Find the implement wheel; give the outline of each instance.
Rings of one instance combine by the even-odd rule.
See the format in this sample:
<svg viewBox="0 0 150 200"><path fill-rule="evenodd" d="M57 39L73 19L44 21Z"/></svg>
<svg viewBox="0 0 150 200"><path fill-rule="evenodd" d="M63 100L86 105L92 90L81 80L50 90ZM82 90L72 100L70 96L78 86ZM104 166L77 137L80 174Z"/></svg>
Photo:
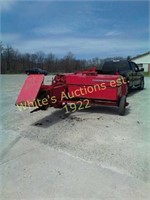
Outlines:
<svg viewBox="0 0 150 200"><path fill-rule="evenodd" d="M125 114L126 106L126 96L122 96L120 99L119 106L119 115L124 115Z"/></svg>

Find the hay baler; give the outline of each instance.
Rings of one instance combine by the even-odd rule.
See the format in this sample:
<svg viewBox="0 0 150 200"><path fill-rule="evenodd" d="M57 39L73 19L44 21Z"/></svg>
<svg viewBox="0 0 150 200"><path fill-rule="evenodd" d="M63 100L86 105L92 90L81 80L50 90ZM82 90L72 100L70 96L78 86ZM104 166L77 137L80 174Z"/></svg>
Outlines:
<svg viewBox="0 0 150 200"><path fill-rule="evenodd" d="M125 80L122 76L118 75L110 75L100 74L96 68L90 68L92 69L80 71L73 73L58 74L52 79L52 83L49 85L44 84L44 74L32 74L27 77L18 97L16 103L17 106L32 107L38 107L38 109L42 109L46 110L49 107L61 108L64 107L66 108L66 112L70 112L69 111L67 106L69 106L73 112L77 110L82 110L82 109L91 107L93 105L98 105L117 106L119 111L119 115L124 115L125 109L128 104L126 101L127 85Z"/></svg>

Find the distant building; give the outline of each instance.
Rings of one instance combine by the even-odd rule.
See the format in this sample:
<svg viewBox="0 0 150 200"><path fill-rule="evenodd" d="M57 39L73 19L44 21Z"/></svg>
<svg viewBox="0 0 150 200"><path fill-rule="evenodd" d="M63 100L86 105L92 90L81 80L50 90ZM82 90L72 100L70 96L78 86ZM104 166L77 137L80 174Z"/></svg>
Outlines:
<svg viewBox="0 0 150 200"><path fill-rule="evenodd" d="M145 72L149 72L150 75L150 50L149 52L139 55L135 57L131 58L131 61L135 62L141 69L143 67Z"/></svg>

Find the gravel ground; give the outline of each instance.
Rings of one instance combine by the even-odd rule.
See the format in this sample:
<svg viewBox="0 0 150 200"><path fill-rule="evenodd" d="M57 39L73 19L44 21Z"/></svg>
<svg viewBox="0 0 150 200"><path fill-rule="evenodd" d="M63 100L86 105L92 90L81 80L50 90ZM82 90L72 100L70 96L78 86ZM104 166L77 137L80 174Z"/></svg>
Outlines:
<svg viewBox="0 0 150 200"><path fill-rule="evenodd" d="M56 199L60 200L65 199L83 199L100 199L104 200L113 199L137 199L142 200L149 199L150 193L150 136L149 132L150 128L149 118L150 114L149 102L150 96L150 78L145 78L146 84L144 91L133 90L128 97L129 105L125 116L119 116L117 112L117 108L109 107L94 107L75 112L76 113L66 114L64 109L58 109L50 108L46 111L41 111L30 114L30 110L20 112L14 104L20 89L25 79L25 75L1 75L1 84L2 88L1 93L1 153L1 195L2 199L28 199L37 200ZM46 77L46 84L50 83L52 76Z"/></svg>

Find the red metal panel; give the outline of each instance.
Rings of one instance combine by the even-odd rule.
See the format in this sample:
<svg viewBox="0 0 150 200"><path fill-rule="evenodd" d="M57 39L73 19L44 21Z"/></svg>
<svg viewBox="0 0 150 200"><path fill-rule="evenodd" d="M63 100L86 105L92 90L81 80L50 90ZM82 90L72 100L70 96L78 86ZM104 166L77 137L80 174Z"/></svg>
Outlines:
<svg viewBox="0 0 150 200"><path fill-rule="evenodd" d="M58 86L53 87L52 91L51 89L51 95L57 99L57 102L61 100L61 95L63 91L65 94L65 90L66 86L65 85L62 85Z"/></svg>
<svg viewBox="0 0 150 200"><path fill-rule="evenodd" d="M94 85L98 83L100 84L101 83L105 83L106 86L110 86L111 82L116 81L118 81L116 80L120 78L120 76L118 75L104 75L90 76L79 74L78 75L70 74L71 75L66 75L66 84L70 85L68 84L83 85Z"/></svg>
<svg viewBox="0 0 150 200"><path fill-rule="evenodd" d="M88 86L85 87L81 86L77 86L73 85L75 86L70 85L69 87L68 85L68 93L69 95L67 96L73 97L74 95L74 98L78 98L82 97L83 98L93 99L110 100L118 100L118 91L121 86L120 87L116 87L112 88L113 87L107 87L99 90L99 88L98 87Z"/></svg>
<svg viewBox="0 0 150 200"><path fill-rule="evenodd" d="M68 87L68 92L70 97L72 98L73 96L78 98L79 97L93 99L109 100L113 100L117 101L121 94L120 95L122 84L122 80L120 75L102 75L90 76L79 74L75 75L73 74L69 74L71 75L66 75L66 83ZM121 79L120 80L120 81L117 80Z"/></svg>
<svg viewBox="0 0 150 200"><path fill-rule="evenodd" d="M16 104L17 105L21 104L21 105L26 102L33 102L36 98L37 96L44 79L44 75L40 74L40 75L35 74L37 75L29 75L25 81L24 85L23 86L17 99Z"/></svg>

